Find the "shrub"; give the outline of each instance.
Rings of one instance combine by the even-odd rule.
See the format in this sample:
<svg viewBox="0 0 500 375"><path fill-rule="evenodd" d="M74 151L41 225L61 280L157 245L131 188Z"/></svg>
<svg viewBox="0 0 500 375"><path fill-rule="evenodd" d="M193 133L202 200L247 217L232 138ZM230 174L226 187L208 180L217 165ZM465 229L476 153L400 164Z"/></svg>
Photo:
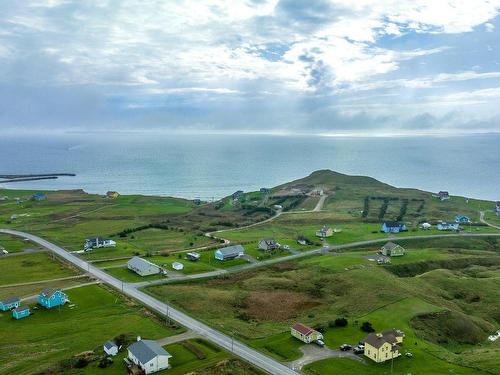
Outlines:
<svg viewBox="0 0 500 375"><path fill-rule="evenodd" d="M345 327L349 324L348 323L347 319L343 318L338 318L336 319L335 319L334 323L336 327Z"/></svg>
<svg viewBox="0 0 500 375"><path fill-rule="evenodd" d="M361 330L368 333L375 332L375 329L373 328L371 323L367 321L364 321L361 326Z"/></svg>
<svg viewBox="0 0 500 375"><path fill-rule="evenodd" d="M324 333L326 331L327 327L327 325L322 323L318 323L320 324L315 325L313 328L317 331L321 333Z"/></svg>

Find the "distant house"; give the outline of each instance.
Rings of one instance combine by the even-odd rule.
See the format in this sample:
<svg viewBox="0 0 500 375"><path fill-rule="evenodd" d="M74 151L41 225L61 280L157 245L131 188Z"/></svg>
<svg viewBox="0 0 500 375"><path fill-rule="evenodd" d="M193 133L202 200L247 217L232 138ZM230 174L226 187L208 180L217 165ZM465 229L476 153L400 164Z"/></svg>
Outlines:
<svg viewBox="0 0 500 375"><path fill-rule="evenodd" d="M228 247L217 249L215 252L215 259L223 261L233 259L241 256L244 255L244 250L243 246L239 245L234 245Z"/></svg>
<svg viewBox="0 0 500 375"><path fill-rule="evenodd" d="M162 269L161 267L142 258L137 256L132 257L127 263L127 268L133 271L141 276L146 276L158 274L162 273Z"/></svg>
<svg viewBox="0 0 500 375"><path fill-rule="evenodd" d="M111 356L114 356L118 354L119 348L114 341L108 341L103 345L103 349L105 353Z"/></svg>
<svg viewBox="0 0 500 375"><path fill-rule="evenodd" d="M59 290L51 288L47 288L40 293L38 297L38 303L42 306L48 309L63 305L67 302L70 302L66 294Z"/></svg>
<svg viewBox="0 0 500 375"><path fill-rule="evenodd" d="M397 221L386 221L388 222L384 222L381 228L381 231L385 233L399 233L405 231L407 231L407 228L405 224Z"/></svg>
<svg viewBox="0 0 500 375"><path fill-rule="evenodd" d="M283 206L281 205L275 204L277 205L273 205L273 209L278 210L282 210L283 208Z"/></svg>
<svg viewBox="0 0 500 375"><path fill-rule="evenodd" d="M424 230L428 230L431 229L432 225L430 223L424 222L426 223L422 223L420 226L420 228Z"/></svg>
<svg viewBox="0 0 500 375"><path fill-rule="evenodd" d="M439 222L437 225L437 229L441 231L458 231L460 228L458 223Z"/></svg>
<svg viewBox="0 0 500 375"><path fill-rule="evenodd" d="M455 222L458 223L469 223L471 222L470 218L464 215L457 215L455 218Z"/></svg>
<svg viewBox="0 0 500 375"><path fill-rule="evenodd" d="M311 196L320 196L324 195L324 190L320 188L317 188L313 189L310 193Z"/></svg>
<svg viewBox="0 0 500 375"><path fill-rule="evenodd" d="M279 249L280 245L274 239L268 238L270 239L263 239L259 241L258 246L259 250L268 251L275 251Z"/></svg>
<svg viewBox="0 0 500 375"><path fill-rule="evenodd" d="M0 301L0 311L8 311L16 308L20 306L21 300L20 302L20 298L16 297L13 297L1 300Z"/></svg>
<svg viewBox="0 0 500 375"><path fill-rule="evenodd" d="M316 236L321 238L325 238L330 237L332 236L334 232L333 229L325 226L322 227L322 228L316 231Z"/></svg>
<svg viewBox="0 0 500 375"><path fill-rule="evenodd" d="M261 188L260 189L260 193L267 194L268 194L272 191L270 190L272 189L263 187Z"/></svg>
<svg viewBox="0 0 500 375"><path fill-rule="evenodd" d="M497 201L496 204L496 209L495 207L496 215L499 216L500 216L500 201Z"/></svg>
<svg viewBox="0 0 500 375"><path fill-rule="evenodd" d="M173 261L172 266L173 269L178 271L183 270L184 266L182 263L178 262L174 262Z"/></svg>
<svg viewBox="0 0 500 375"><path fill-rule="evenodd" d="M392 330L377 334L371 332L365 339L364 355L374 361L378 363L384 362L400 356L399 349L404 337L404 332L397 330Z"/></svg>
<svg viewBox="0 0 500 375"><path fill-rule="evenodd" d="M112 199L118 198L121 195L116 191L109 191L106 193L106 197Z"/></svg>
<svg viewBox="0 0 500 375"><path fill-rule="evenodd" d="M170 367L169 360L172 356L155 341L149 340L140 340L128 346L128 359L143 370L146 375L166 369Z"/></svg>
<svg viewBox="0 0 500 375"><path fill-rule="evenodd" d="M383 255L392 257L393 256L403 256L405 253L405 249L401 246L392 242L388 242L383 246L381 248L381 252Z"/></svg>
<svg viewBox="0 0 500 375"><path fill-rule="evenodd" d="M450 196L448 191L440 191L438 194L438 198L442 201L450 199Z"/></svg>
<svg viewBox="0 0 500 375"><path fill-rule="evenodd" d="M40 192L36 192L38 193L34 193L31 197L31 200L38 201L42 201L47 199L47 197L44 193Z"/></svg>
<svg viewBox="0 0 500 375"><path fill-rule="evenodd" d="M30 314L30 310L29 306L21 306L12 310L12 314L13 318L17 319L21 319L29 316Z"/></svg>
<svg viewBox="0 0 500 375"><path fill-rule="evenodd" d="M314 341L323 339L323 337L321 333L301 323L295 323L291 328L291 335L296 338L308 344Z"/></svg>
<svg viewBox="0 0 500 375"><path fill-rule="evenodd" d="M186 254L186 258L191 261L197 261L201 259L201 254L194 252L190 252Z"/></svg>
<svg viewBox="0 0 500 375"><path fill-rule="evenodd" d="M306 245L308 244L307 240L303 239L299 239L298 238L297 243L301 245Z"/></svg>
<svg viewBox="0 0 500 375"><path fill-rule="evenodd" d="M193 204L198 205L202 204L201 203L201 199L195 198L197 199L194 199L192 200Z"/></svg>
<svg viewBox="0 0 500 375"><path fill-rule="evenodd" d="M113 240L109 239L105 239L98 237L92 237L94 238L89 238L85 240L84 249L85 251L89 251L96 248L116 247L116 242Z"/></svg>
<svg viewBox="0 0 500 375"><path fill-rule="evenodd" d="M232 194L232 198L233 200L237 200L238 199L244 195L244 191L240 190L237 191Z"/></svg>

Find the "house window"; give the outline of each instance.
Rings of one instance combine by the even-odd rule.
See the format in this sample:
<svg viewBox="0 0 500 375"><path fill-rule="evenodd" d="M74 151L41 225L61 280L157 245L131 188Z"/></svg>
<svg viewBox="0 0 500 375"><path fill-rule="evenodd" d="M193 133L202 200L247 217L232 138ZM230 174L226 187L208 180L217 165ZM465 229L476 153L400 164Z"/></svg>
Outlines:
<svg viewBox="0 0 500 375"><path fill-rule="evenodd" d="M151 362L150 367L153 367L153 363L152 364Z"/></svg>

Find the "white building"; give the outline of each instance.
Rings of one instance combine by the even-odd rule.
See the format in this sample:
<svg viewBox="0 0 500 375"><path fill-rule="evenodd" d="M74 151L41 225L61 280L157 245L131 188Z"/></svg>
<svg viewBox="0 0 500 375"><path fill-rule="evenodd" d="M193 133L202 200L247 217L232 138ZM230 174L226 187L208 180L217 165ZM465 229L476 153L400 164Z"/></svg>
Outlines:
<svg viewBox="0 0 500 375"><path fill-rule="evenodd" d="M156 274L160 274L162 271L161 267L144 259L137 256L132 257L127 263L127 267L141 276L147 276Z"/></svg>
<svg viewBox="0 0 500 375"><path fill-rule="evenodd" d="M131 361L143 370L145 374L150 374L169 368L169 360L172 356L155 341L149 340L140 340L139 340L128 347L128 359Z"/></svg>
<svg viewBox="0 0 500 375"><path fill-rule="evenodd" d="M172 264L172 268L175 270L179 271L183 269L184 267L184 265L182 263L178 262L173 262Z"/></svg>

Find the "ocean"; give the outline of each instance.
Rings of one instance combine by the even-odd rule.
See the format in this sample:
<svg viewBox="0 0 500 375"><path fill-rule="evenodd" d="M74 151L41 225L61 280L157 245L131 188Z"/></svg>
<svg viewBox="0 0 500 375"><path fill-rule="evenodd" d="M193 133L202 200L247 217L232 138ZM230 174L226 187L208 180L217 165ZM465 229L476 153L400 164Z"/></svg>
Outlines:
<svg viewBox="0 0 500 375"><path fill-rule="evenodd" d="M104 193L109 190L115 190L123 194L138 194L172 196L188 198L214 199L223 197L237 190L251 191L264 187L270 187L305 176L318 169L331 169L341 173L370 176L398 187L411 187L431 191L448 190L451 194L494 200L500 200L500 134L464 136L347 138L343 137L244 135L178 135L86 134L82 135L40 136L2 136L0 140L0 174L75 173L77 177L63 177L56 180L34 181L0 185L7 188L52 189L82 189L92 193Z"/></svg>

